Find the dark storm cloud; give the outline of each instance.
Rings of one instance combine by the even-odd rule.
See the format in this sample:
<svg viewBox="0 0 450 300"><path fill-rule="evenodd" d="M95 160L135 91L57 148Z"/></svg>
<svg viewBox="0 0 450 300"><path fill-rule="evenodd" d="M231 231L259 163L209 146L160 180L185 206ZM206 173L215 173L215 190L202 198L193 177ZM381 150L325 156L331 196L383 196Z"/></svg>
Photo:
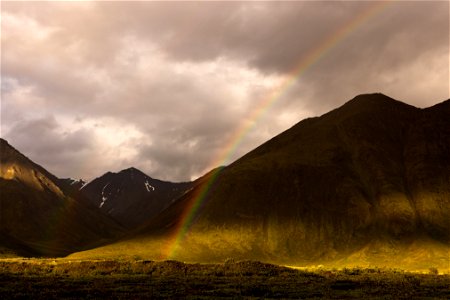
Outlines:
<svg viewBox="0 0 450 300"><path fill-rule="evenodd" d="M242 123L253 121L247 119L251 112L279 86L294 67L322 44L377 3L364 1L305 1L298 2L6 2L2 4L2 135L18 148L58 175L91 178L109 170L115 171L133 165L154 177L171 180L186 180L201 174L217 164L217 156ZM273 106L248 134L231 158L235 159L305 117L318 115L336 107L358 94L379 91L416 106L428 106L448 97L449 2L413 1L390 2L378 14L361 22L310 66L288 90L282 92ZM89 168L76 168L86 162L90 164Z"/></svg>

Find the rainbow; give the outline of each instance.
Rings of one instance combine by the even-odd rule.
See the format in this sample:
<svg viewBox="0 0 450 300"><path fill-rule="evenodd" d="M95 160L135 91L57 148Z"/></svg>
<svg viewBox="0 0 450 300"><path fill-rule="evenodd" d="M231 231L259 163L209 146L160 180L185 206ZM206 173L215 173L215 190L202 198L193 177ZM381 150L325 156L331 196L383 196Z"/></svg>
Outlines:
<svg viewBox="0 0 450 300"><path fill-rule="evenodd" d="M223 149L217 156L211 165L211 168L223 165L227 162L250 131L267 113L270 109L303 74L350 34L353 32L362 24L385 9L392 1L374 1L357 15L330 34L306 54L300 60L291 71L287 74L285 79L266 97L262 99L257 107L250 113L246 119L251 121L244 122L239 126ZM207 181L201 185L189 202L162 251L162 259L169 259L174 257L178 248L188 232L198 211L211 188L216 181L222 169L218 168L211 172Z"/></svg>

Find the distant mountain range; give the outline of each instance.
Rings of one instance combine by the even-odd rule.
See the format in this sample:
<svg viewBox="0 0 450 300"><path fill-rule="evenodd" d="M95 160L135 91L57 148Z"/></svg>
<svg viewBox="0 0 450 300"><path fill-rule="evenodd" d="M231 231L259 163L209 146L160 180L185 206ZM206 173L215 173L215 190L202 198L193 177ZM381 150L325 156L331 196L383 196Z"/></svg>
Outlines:
<svg viewBox="0 0 450 300"><path fill-rule="evenodd" d="M66 178L62 178L64 179L58 179L59 183L64 186L68 189L74 191L79 191L86 183L84 180L80 179Z"/></svg>
<svg viewBox="0 0 450 300"><path fill-rule="evenodd" d="M154 179L135 168L130 168L116 173L109 172L98 178L90 182L81 188L81 193L87 197L91 203L110 216L128 228L133 228L138 226L155 216L172 203L190 188L192 184L188 182L184 183L172 183Z"/></svg>
<svg viewBox="0 0 450 300"><path fill-rule="evenodd" d="M152 179L136 169L127 169L116 174L108 173L86 185L78 192L81 196L80 204L86 201L104 216L114 219L128 228L126 235L109 245L73 254L77 258L132 256L174 259L199 262L220 262L227 258L260 260L285 264L381 265L416 269L434 267L449 268L450 222L450 99L427 109L420 109L400 102L381 94L368 94L358 96L336 109L320 117L306 119L247 154L227 167L214 170L192 183L172 184ZM4 168L2 155L2 187L18 182L32 186L34 181L12 176L10 166ZM16 214L27 215L30 211L17 209L9 212L11 219ZM28 226L24 216L22 220L24 228Z"/></svg>
<svg viewBox="0 0 450 300"><path fill-rule="evenodd" d="M87 183L82 180L69 178L60 179L30 160L11 146L7 141L0 139L1 154L0 179L1 194L0 251L8 254L55 256L65 255L83 249L95 246L118 237L127 231L154 217L190 188L191 183L170 183L151 178L135 168L130 168L117 173L108 173Z"/></svg>

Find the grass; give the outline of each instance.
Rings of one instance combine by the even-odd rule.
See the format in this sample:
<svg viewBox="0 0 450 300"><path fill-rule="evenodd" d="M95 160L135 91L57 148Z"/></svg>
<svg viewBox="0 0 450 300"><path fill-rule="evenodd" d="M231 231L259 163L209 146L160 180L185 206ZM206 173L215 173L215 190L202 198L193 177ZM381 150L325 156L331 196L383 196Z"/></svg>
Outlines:
<svg viewBox="0 0 450 300"><path fill-rule="evenodd" d="M412 273L394 269L363 268L333 269L316 268L312 269L297 269L252 261L238 261L229 260L220 264L187 264L176 261L118 260L79 260L75 261L66 259L2 259L0 263L0 298L5 299L16 298L55 299L67 298L76 299L103 298L116 299L131 298L135 299L146 298L172 298L206 299L211 297L238 298L294 298L405 299L417 298L422 299L449 299L450 274L437 275L435 270L430 270L430 274Z"/></svg>

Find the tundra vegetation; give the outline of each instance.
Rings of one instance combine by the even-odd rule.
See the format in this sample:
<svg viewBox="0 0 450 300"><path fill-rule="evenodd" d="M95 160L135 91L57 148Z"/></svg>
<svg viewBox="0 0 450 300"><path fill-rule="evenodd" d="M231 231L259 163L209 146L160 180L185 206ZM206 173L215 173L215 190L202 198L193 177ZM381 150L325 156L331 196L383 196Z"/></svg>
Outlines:
<svg viewBox="0 0 450 300"><path fill-rule="evenodd" d="M82 298L107 298L111 299L132 298L186 298L205 299L213 297L236 298L277 298L386 299L446 299L450 298L450 273L442 274L435 268L430 268L429 273L420 273L408 272L397 269L367 268L357 268L329 269L319 266L304 268L295 268L270 264L254 261L235 261L231 259L219 264L188 264L176 261L157 261L143 260L137 257L135 259L119 260L79 260L59 259L31 259L13 258L0 260L0 295L1 299L20 298L45 299Z"/></svg>

